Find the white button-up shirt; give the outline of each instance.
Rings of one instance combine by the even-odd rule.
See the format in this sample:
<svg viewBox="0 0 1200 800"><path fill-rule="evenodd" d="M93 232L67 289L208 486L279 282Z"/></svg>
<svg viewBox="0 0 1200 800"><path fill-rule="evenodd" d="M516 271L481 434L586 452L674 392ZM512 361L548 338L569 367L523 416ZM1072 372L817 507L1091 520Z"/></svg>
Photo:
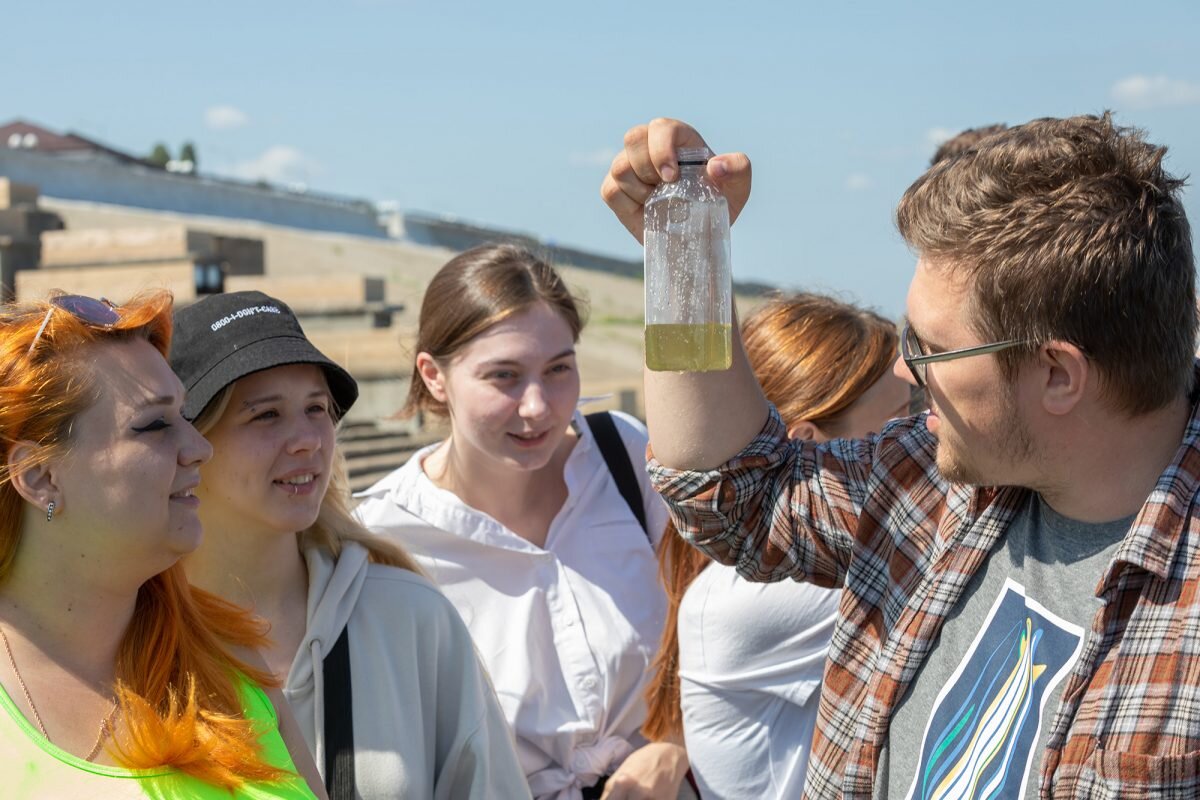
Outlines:
<svg viewBox="0 0 1200 800"><path fill-rule="evenodd" d="M421 465L436 445L420 450L405 465L365 492L356 514L368 527L403 544L452 601L466 623L494 683L501 706L516 735L519 756L535 798L578 800L584 787L613 772L631 752L646 742L638 730L646 717L642 693L664 622L666 601L657 577L656 549L667 519L666 507L651 487L644 469L646 434L644 426L625 414L614 413L614 419L637 476L651 536L644 532L619 492L581 414L573 420L580 438L563 466L568 497L551 524L543 550L429 481Z"/></svg>

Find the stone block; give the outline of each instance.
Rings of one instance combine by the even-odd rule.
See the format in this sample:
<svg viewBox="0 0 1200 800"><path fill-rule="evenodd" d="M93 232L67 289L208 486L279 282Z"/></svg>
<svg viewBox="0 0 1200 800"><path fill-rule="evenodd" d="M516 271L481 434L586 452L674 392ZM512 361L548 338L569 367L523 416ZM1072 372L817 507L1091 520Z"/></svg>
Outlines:
<svg viewBox="0 0 1200 800"><path fill-rule="evenodd" d="M169 289L178 303L192 302L197 297L195 264L190 259L142 264L101 267L65 267L18 271L15 276L16 297L21 300L45 298L52 290L60 290L73 294L81 294L97 298L104 297L118 304L125 302L140 292L149 289Z"/></svg>
<svg viewBox="0 0 1200 800"><path fill-rule="evenodd" d="M0 209L27 207L31 208L36 207L39 196L38 187L28 184L18 183L4 177L0 177Z"/></svg>
<svg viewBox="0 0 1200 800"><path fill-rule="evenodd" d="M263 275L265 270L265 251L264 242L260 239L215 235L213 239L214 246L213 259L225 265L225 272L229 275Z"/></svg>
<svg viewBox="0 0 1200 800"><path fill-rule="evenodd" d="M59 231L64 227L60 217L53 212L22 206L23 207L0 208L0 236L9 236L18 241L37 241L38 237L47 232Z"/></svg>
<svg viewBox="0 0 1200 800"><path fill-rule="evenodd" d="M231 275L226 278L225 287L226 292L257 290L278 298L289 305L297 315L339 315L365 313L369 306L381 304L385 294L385 282L382 278L352 274L334 275L271 275L255 276Z"/></svg>
<svg viewBox="0 0 1200 800"><path fill-rule="evenodd" d="M215 235L181 225L170 226L65 230L43 236L42 267L56 267L125 264L136 262L157 262L187 259L207 262L215 259Z"/></svg>

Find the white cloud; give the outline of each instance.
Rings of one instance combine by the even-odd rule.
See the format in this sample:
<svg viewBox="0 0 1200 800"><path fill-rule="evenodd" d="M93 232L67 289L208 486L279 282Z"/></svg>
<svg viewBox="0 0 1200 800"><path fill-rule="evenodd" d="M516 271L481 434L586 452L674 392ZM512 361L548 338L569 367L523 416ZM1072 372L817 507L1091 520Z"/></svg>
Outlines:
<svg viewBox="0 0 1200 800"><path fill-rule="evenodd" d="M1171 106L1200 104L1200 84L1169 78L1164 75L1153 76L1133 75L1122 79L1113 84L1110 93L1114 101L1127 107L1144 109Z"/></svg>
<svg viewBox="0 0 1200 800"><path fill-rule="evenodd" d="M220 131L237 129L245 126L250 120L246 113L235 107L227 105L210 106L204 113L205 124L209 129Z"/></svg>
<svg viewBox="0 0 1200 800"><path fill-rule="evenodd" d="M315 160L293 147L285 145L276 145L270 147L255 159L234 164L229 171L233 176L247 180L266 180L274 183L291 184L303 184L323 172L322 166Z"/></svg>
<svg viewBox="0 0 1200 800"><path fill-rule="evenodd" d="M861 191L870 188L872 184L870 177L865 174L859 173L854 173L847 177L845 183L845 188L850 191Z"/></svg>
<svg viewBox="0 0 1200 800"><path fill-rule="evenodd" d="M569 154L568 159L571 166L603 167L608 167L617 155L617 150L606 147L602 147L588 151L579 151Z"/></svg>
<svg viewBox="0 0 1200 800"><path fill-rule="evenodd" d="M956 135L956 132L943 127L935 127L928 130L925 137L928 144L935 147L939 146L946 141Z"/></svg>

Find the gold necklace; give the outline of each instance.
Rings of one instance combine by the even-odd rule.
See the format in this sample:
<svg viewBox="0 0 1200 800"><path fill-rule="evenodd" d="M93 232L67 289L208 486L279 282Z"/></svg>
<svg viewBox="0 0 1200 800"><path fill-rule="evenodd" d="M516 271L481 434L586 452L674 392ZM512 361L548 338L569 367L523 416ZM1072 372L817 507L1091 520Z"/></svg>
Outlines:
<svg viewBox="0 0 1200 800"><path fill-rule="evenodd" d="M44 724L16 664L10 644L4 630L0 627L0 639L3 643L12 671L32 713L39 730L45 739L49 742L51 741ZM115 702L111 711L102 719L96 741L89 753L85 757L85 761L92 762L98 755L106 738L111 735L112 722L118 709Z"/></svg>

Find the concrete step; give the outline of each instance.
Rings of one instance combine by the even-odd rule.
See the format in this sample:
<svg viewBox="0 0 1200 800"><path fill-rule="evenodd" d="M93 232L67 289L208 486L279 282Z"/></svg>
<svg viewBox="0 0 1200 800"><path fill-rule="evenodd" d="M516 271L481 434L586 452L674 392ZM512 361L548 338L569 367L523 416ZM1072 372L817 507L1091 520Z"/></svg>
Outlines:
<svg viewBox="0 0 1200 800"><path fill-rule="evenodd" d="M172 291L176 304L193 302L197 297L195 266L189 259L160 263L102 267L69 267L22 270L16 274L15 295L20 300L45 298L51 290L58 289L74 294L82 294L98 298L103 297L121 305L143 290L162 288Z"/></svg>
<svg viewBox="0 0 1200 800"><path fill-rule="evenodd" d="M61 230L64 226L61 219L56 213L29 206L15 206L17 207L0 208L0 235L10 236L19 241L38 241L40 235L48 232Z"/></svg>
<svg viewBox="0 0 1200 800"><path fill-rule="evenodd" d="M419 449L441 438L436 432L423 433L415 435L406 431L379 427L368 423L345 425L339 433L339 447L345 459L351 490L356 491L367 488L375 482L401 466Z"/></svg>
<svg viewBox="0 0 1200 800"><path fill-rule="evenodd" d="M340 441L340 449L344 456L349 460L361 457L391 453L410 452L421 445L414 443L414 438L406 434L392 434Z"/></svg>
<svg viewBox="0 0 1200 800"><path fill-rule="evenodd" d="M27 207L32 208L37 206L39 194L39 190L36 186L14 182L0 176L0 209L4 209L20 207Z"/></svg>
<svg viewBox="0 0 1200 800"><path fill-rule="evenodd" d="M262 240L211 233L182 225L165 226L62 230L44 234L42 266L47 267L65 267L98 266L186 259L199 263L222 264L228 275L263 275L265 256Z"/></svg>
<svg viewBox="0 0 1200 800"><path fill-rule="evenodd" d="M407 378L411 371L412 364L411 345L415 340L415 331L406 331L388 328L374 328L362 330L329 330L304 322L305 330L310 340L319 350L349 371L360 381L379 378ZM399 396L396 408L403 403L403 396ZM286 297L281 297L285 302L289 302Z"/></svg>
<svg viewBox="0 0 1200 800"><path fill-rule="evenodd" d="M385 477L396 469L400 464L394 466L375 468L367 471L349 475L349 484L351 492L357 492L367 489L379 480Z"/></svg>
<svg viewBox="0 0 1200 800"><path fill-rule="evenodd" d="M338 431L338 438L339 444L345 444L353 442L387 439L395 437L403 437L414 438L413 430L404 423L393 420L373 421L347 421L343 422Z"/></svg>
<svg viewBox="0 0 1200 800"><path fill-rule="evenodd" d="M353 274L325 274L318 275L231 275L226 279L225 288L227 292L255 290L264 292L287 303L296 314L329 314L358 312L370 304L381 305L385 302L386 287L384 278Z"/></svg>
<svg viewBox="0 0 1200 800"><path fill-rule="evenodd" d="M193 260L197 255L210 252L214 249L212 235L180 225L167 227L151 227L104 229L68 229L45 234L43 238L43 267L70 267L180 260Z"/></svg>
<svg viewBox="0 0 1200 800"><path fill-rule="evenodd" d="M408 450L360 456L346 459L348 473L351 477L379 470L388 470L397 468L404 464L419 447L414 447Z"/></svg>
<svg viewBox="0 0 1200 800"><path fill-rule="evenodd" d="M348 456L353 453L371 452L381 450L393 450L411 446L413 442L413 434L401 431L374 433L352 437L341 435L337 439L337 444L342 446L342 452Z"/></svg>

